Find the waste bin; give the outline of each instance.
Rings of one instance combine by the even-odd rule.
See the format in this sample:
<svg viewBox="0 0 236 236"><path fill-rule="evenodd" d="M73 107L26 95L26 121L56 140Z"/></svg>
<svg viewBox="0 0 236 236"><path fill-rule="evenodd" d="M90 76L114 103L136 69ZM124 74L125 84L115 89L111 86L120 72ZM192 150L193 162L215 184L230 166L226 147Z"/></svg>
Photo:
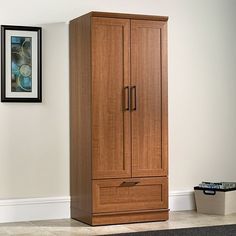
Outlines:
<svg viewBox="0 0 236 236"><path fill-rule="evenodd" d="M236 212L236 188L232 189L210 189L202 188L198 186L194 187L196 205L197 207L197 212L202 213L208 214L227 215Z"/></svg>

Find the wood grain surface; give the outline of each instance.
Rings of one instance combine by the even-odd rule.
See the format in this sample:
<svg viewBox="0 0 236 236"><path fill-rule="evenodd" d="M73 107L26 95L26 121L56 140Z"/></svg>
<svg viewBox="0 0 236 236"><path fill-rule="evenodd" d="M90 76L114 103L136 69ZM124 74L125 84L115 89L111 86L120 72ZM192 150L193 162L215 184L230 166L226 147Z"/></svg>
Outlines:
<svg viewBox="0 0 236 236"><path fill-rule="evenodd" d="M70 33L70 182L71 204L71 217L89 224L95 225L152 221L168 219L168 100L167 73L167 17L115 13L92 12L71 21L69 29Z"/></svg>
<svg viewBox="0 0 236 236"><path fill-rule="evenodd" d="M93 213L108 212L114 212L134 210L166 209L168 205L167 196L168 183L166 177L160 177L158 178L142 178L120 179L98 180L93 180L93 192L94 196L93 205Z"/></svg>
<svg viewBox="0 0 236 236"><path fill-rule="evenodd" d="M136 86L136 110L132 112L132 177L153 176L162 176L166 175L167 166L162 153L162 135L163 131L162 126L162 106L163 102L162 85L163 82L162 77L163 62L162 64L162 48L163 38L165 34L164 28L165 22L149 21L145 20L131 20L131 84Z"/></svg>
<svg viewBox="0 0 236 236"><path fill-rule="evenodd" d="M90 31L90 16L88 15L82 17L70 24L70 93L70 182L71 204L71 217L85 222L91 224L92 200L92 172L91 165L92 151L91 122L91 64Z"/></svg>
<svg viewBox="0 0 236 236"><path fill-rule="evenodd" d="M126 223L144 222L161 221L168 220L169 216L169 211L170 210L167 209L163 210L155 210L137 211L121 212L109 213L93 214L92 220L92 224L95 225L117 224Z"/></svg>
<svg viewBox="0 0 236 236"><path fill-rule="evenodd" d="M93 17L92 32L92 106L93 114L92 112L93 146L93 179L110 178L114 178L131 177L130 129L130 112L123 112L123 91L125 86L129 86L130 82L130 22L126 19L118 19Z"/></svg>

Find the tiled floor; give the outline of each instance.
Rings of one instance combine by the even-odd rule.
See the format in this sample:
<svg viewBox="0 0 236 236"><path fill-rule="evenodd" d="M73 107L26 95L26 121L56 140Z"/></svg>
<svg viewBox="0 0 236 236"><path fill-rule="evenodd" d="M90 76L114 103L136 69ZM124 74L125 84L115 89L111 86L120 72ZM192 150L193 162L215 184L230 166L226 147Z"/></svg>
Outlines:
<svg viewBox="0 0 236 236"><path fill-rule="evenodd" d="M236 224L236 214L224 216L210 215L198 214L194 211L183 211L181 212L170 212L170 217L169 221L163 222L138 223L130 224L116 225L104 226L100 226L92 227L77 221L69 219L61 220L37 221L17 223L10 223L0 224L0 236L18 235L19 236L71 236L80 235L84 236L89 235L100 235L117 233L132 232L152 230L157 230L177 228L182 228L204 226L216 225L229 224Z"/></svg>

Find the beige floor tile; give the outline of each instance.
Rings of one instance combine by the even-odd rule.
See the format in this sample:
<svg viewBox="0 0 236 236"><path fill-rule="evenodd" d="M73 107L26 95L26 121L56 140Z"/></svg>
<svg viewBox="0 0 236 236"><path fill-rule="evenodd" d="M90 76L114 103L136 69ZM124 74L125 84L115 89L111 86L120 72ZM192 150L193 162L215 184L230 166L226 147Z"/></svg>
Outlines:
<svg viewBox="0 0 236 236"><path fill-rule="evenodd" d="M126 227L135 231L143 231L158 230L165 229L169 227L168 224L168 222L151 222L149 223L142 223L128 224Z"/></svg>
<svg viewBox="0 0 236 236"><path fill-rule="evenodd" d="M6 234L6 232L3 227L0 226L0 235L2 236L5 232Z"/></svg>
<svg viewBox="0 0 236 236"><path fill-rule="evenodd" d="M59 227L89 227L88 225L78 221L71 219L63 219L59 220L55 220L39 221L32 221L31 223L36 226L43 227L56 227L54 228Z"/></svg>
<svg viewBox="0 0 236 236"><path fill-rule="evenodd" d="M64 228L60 228L55 230L52 229L49 231L56 235L63 235L63 233L66 235L94 235L93 231L89 229L80 227L74 227L70 229Z"/></svg>
<svg viewBox="0 0 236 236"><path fill-rule="evenodd" d="M36 232L41 232L41 229L39 227L35 226L30 222L18 222L16 223L7 223L1 224L2 229L6 232L11 235L29 234L38 233Z"/></svg>
<svg viewBox="0 0 236 236"><path fill-rule="evenodd" d="M34 224L36 226L40 227L40 229L45 231L53 233L55 235L66 235L64 236L71 235L94 235L94 234L91 229L92 229L92 227L88 225L81 222L70 219L65 219L63 220L58 220L38 221L33 221L32 224Z"/></svg>
<svg viewBox="0 0 236 236"><path fill-rule="evenodd" d="M20 222L6 223L1 223L0 225L0 229L6 227L27 227L32 226L32 223L27 221L28 222Z"/></svg>
<svg viewBox="0 0 236 236"><path fill-rule="evenodd" d="M194 227L209 226L215 225L230 224L236 224L236 214L227 216L219 216L215 215L199 214L194 211L185 211L183 212L171 212L170 215L170 220L163 222L154 222L148 223L130 224L126 226L129 228L138 231L159 230L165 229L184 228Z"/></svg>
<svg viewBox="0 0 236 236"><path fill-rule="evenodd" d="M9 234L5 231L0 231L0 236L8 236Z"/></svg>
<svg viewBox="0 0 236 236"><path fill-rule="evenodd" d="M55 234L48 232L43 231L39 231L37 232L26 234L17 234L17 236L55 236Z"/></svg>
<svg viewBox="0 0 236 236"><path fill-rule="evenodd" d="M92 229L91 226L85 225L81 223L73 223L73 226L70 226L61 222L59 223L61 224L54 223L53 225L52 223L47 225L47 224L42 225L44 226L40 226L40 229L44 231L50 232L56 235L94 235L91 229ZM45 226L46 225L48 226Z"/></svg>
<svg viewBox="0 0 236 236"><path fill-rule="evenodd" d="M87 230L88 231L82 230L78 230L78 232L62 231L56 231L54 232L53 230L53 234L57 236L90 236L94 235L91 231Z"/></svg>
<svg viewBox="0 0 236 236"><path fill-rule="evenodd" d="M113 234L118 233L135 232L135 230L128 228L126 224L124 225L114 225L104 226L100 226L92 227L92 229L91 229L95 236L96 235Z"/></svg>
<svg viewBox="0 0 236 236"><path fill-rule="evenodd" d="M99 235L131 232L142 231L158 230L178 228L184 228L204 226L209 226L227 224L236 224L236 214L224 216L215 215L199 214L195 211L186 211L182 212L170 212L170 218L168 221L158 222L138 223L118 225L103 226L99 226L93 227L75 220L69 219L58 220L38 221L0 224L0 236L16 235L19 236L75 236L79 235L84 236Z"/></svg>
<svg viewBox="0 0 236 236"><path fill-rule="evenodd" d="M28 234L33 235L31 234L41 233L41 230L38 228L30 228L19 227L15 228L6 228L6 232L10 235L23 235L21 234L25 235L24 234L30 235Z"/></svg>

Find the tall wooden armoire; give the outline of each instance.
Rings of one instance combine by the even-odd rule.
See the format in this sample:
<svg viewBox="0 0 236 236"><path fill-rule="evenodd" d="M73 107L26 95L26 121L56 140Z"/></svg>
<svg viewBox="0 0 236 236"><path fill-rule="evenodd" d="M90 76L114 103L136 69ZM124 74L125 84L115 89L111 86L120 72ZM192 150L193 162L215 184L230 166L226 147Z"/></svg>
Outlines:
<svg viewBox="0 0 236 236"><path fill-rule="evenodd" d="M93 225L168 220L168 137L167 74L167 17L97 12L92 12L70 21L70 140L70 168L71 214L72 218Z"/></svg>

